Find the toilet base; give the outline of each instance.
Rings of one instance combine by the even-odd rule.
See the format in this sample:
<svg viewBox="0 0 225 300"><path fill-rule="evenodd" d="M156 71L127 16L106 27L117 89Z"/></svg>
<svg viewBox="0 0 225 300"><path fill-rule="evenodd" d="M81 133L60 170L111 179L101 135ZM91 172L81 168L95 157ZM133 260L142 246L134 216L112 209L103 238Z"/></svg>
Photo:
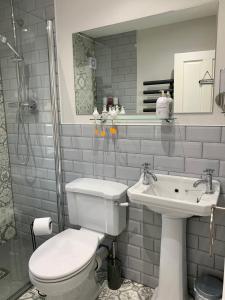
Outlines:
<svg viewBox="0 0 225 300"><path fill-rule="evenodd" d="M46 300L95 300L98 296L101 290L101 285L98 283L97 283L95 278L89 278L79 286L69 292L62 295L55 296L48 296L47 294Z"/></svg>
<svg viewBox="0 0 225 300"><path fill-rule="evenodd" d="M41 294L45 294L47 300L93 300L97 298L101 290L101 285L98 281L96 276L95 267L95 259L93 259L91 263L82 271L74 277L70 279L64 281L53 283L46 283L40 282L33 277L30 272L30 279L34 286L38 289Z"/></svg>

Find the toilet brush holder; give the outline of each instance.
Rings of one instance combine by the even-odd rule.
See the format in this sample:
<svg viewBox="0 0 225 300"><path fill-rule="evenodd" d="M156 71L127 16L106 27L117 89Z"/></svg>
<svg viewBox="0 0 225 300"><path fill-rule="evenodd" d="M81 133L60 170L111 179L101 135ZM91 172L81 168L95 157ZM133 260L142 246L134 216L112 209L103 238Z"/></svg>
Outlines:
<svg viewBox="0 0 225 300"><path fill-rule="evenodd" d="M121 265L120 260L116 258L115 260L111 259L109 259L108 264L108 287L112 290L116 290L120 288L122 283L121 272Z"/></svg>
<svg viewBox="0 0 225 300"><path fill-rule="evenodd" d="M108 260L108 265L107 269L108 277L108 287L113 290L116 290L120 288L122 283L121 270L121 263L119 259L117 258L116 257L116 244L118 244L114 241L112 245L112 249L111 254Z"/></svg>

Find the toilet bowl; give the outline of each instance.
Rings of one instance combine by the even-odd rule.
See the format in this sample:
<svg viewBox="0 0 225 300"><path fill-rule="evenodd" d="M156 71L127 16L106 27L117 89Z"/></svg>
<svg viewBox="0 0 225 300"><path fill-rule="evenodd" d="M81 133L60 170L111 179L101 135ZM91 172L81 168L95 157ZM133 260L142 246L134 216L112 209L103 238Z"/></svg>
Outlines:
<svg viewBox="0 0 225 300"><path fill-rule="evenodd" d="M70 229L65 230L51 238L42 244L32 255L29 262L29 273L30 279L34 286L43 294L47 295L47 300L92 300L96 299L100 290L100 285L97 281L96 274L96 268L99 267L99 260L103 261L105 257L96 256L97 249L105 234L114 236L118 236L126 227L126 201L126 194L127 186L120 183L97 179L89 178L79 178L70 183L66 184L66 188L70 224L80 226L82 230Z"/></svg>
<svg viewBox="0 0 225 300"><path fill-rule="evenodd" d="M81 299L88 300L96 298L100 287L96 280L95 271L96 264L95 261L95 257L97 248L104 235L88 230L67 229L47 241L36 250L31 257L29 263L29 273L30 279L33 284L42 294L46 294L48 299L64 299L68 300ZM83 287L88 286L88 289Z"/></svg>

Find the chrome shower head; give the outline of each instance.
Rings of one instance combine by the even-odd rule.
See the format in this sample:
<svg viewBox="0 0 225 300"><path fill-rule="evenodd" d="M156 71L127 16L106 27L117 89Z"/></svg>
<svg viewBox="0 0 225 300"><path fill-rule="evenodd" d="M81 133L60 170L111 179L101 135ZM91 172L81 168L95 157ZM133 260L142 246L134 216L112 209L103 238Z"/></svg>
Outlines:
<svg viewBox="0 0 225 300"><path fill-rule="evenodd" d="M7 38L4 36L0 34L0 41L5 44L7 43Z"/></svg>

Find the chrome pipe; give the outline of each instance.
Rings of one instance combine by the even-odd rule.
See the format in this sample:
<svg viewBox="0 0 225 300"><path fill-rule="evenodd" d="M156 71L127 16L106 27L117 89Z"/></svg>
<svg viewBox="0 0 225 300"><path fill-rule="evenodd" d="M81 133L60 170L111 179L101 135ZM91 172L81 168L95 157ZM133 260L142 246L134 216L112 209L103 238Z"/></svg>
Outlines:
<svg viewBox="0 0 225 300"><path fill-rule="evenodd" d="M211 210L210 219L210 237L209 250L209 254L212 258L213 254L214 240L215 229L214 224L214 218L215 206L212 206Z"/></svg>
<svg viewBox="0 0 225 300"><path fill-rule="evenodd" d="M59 231L64 230L64 206L63 191L62 166L60 136L60 131L59 112L57 96L56 81L56 72L55 59L54 44L53 21L48 19L47 24L47 28L48 50L49 63L50 85L51 107L52 116L53 130L54 152L55 165L56 179L56 191L57 197L58 219L58 225Z"/></svg>
<svg viewBox="0 0 225 300"><path fill-rule="evenodd" d="M214 205L211 207L210 222L210 228L209 232L210 234L210 238L209 253L211 257L213 255L213 251L215 235L215 224L214 226L215 222L214 223L215 212L216 210L220 210L225 212L225 207L222 207Z"/></svg>
<svg viewBox="0 0 225 300"><path fill-rule="evenodd" d="M17 41L16 26L15 18L14 9L14 0L10 0L11 17L11 20L13 32L14 42L14 46L17 47Z"/></svg>

